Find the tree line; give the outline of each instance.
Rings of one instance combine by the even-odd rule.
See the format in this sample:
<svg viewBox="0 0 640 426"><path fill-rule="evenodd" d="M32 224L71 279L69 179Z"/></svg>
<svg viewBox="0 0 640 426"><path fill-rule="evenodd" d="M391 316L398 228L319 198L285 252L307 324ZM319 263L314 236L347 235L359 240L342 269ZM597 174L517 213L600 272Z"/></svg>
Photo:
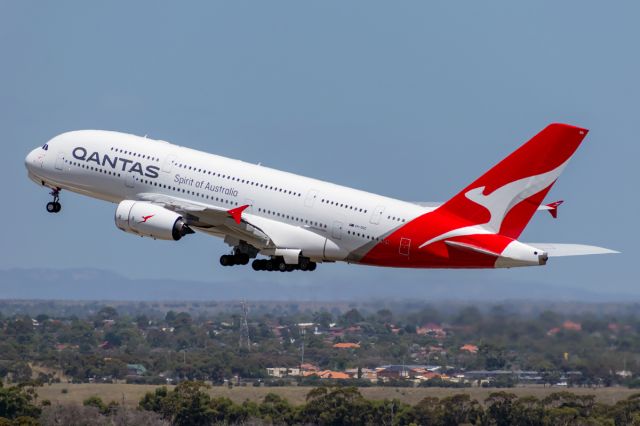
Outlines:
<svg viewBox="0 0 640 426"><path fill-rule="evenodd" d="M505 426L512 425L547 426L556 425L640 425L640 394L635 394L614 404L598 403L593 395L578 395L565 391L553 393L541 399L531 396L520 396L504 391L491 393L484 401L478 401L465 394L458 394L441 398L426 397L413 406L395 399L371 400L364 398L356 387L317 387L308 392L305 403L296 406L275 393L268 393L260 402L246 401L237 403L226 397L209 395L207 384L186 380L173 388L159 387L143 396L135 409L128 408L113 401L107 404L95 395L86 399L82 406L70 404L58 405L45 400L38 401L36 389L30 385L0 386L0 425L132 425L165 425L188 426L225 425L433 425L451 426L464 424Z"/></svg>

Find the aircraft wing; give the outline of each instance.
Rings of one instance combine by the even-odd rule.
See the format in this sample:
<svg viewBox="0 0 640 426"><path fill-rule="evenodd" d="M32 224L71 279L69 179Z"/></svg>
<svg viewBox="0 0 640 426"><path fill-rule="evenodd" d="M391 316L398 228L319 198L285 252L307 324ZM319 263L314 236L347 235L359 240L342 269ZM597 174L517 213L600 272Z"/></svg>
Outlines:
<svg viewBox="0 0 640 426"><path fill-rule="evenodd" d="M183 215L189 225L203 232L221 236L230 236L240 240L245 240L259 247L267 247L271 245L271 238L256 224L251 222L243 212L251 205L245 205L229 209L219 207L167 195L152 193L137 194L140 200L157 204Z"/></svg>
<svg viewBox="0 0 640 426"><path fill-rule="evenodd" d="M545 251L549 257L576 256L581 255L610 254L615 254L620 252L613 250L596 246L577 244L549 243L524 243Z"/></svg>
<svg viewBox="0 0 640 426"><path fill-rule="evenodd" d="M199 231L224 238L225 242L234 247L241 241L245 241L266 255L282 256L287 264L296 264L303 249L312 248L307 254L313 258L322 259L321 255L316 251L319 246L324 253L326 246L326 238L322 236L322 230L313 225L296 226L289 224L254 215L247 211L251 206L245 205L228 209L166 195L153 193L138 194L138 199L160 205L182 215L186 220L189 226ZM306 245L300 246L302 240Z"/></svg>

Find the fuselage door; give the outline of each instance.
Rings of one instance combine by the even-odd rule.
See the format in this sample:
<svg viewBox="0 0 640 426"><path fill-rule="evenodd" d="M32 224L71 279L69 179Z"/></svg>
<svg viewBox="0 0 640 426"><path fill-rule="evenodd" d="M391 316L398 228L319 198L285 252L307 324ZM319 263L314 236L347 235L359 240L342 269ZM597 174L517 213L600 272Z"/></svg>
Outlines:
<svg viewBox="0 0 640 426"><path fill-rule="evenodd" d="M378 205L374 210L370 219L370 223L375 224L379 224L383 213L384 213L385 207L386 206L382 206Z"/></svg>
<svg viewBox="0 0 640 426"><path fill-rule="evenodd" d="M305 200L305 206L308 207L313 207L315 202L318 195L318 191L314 189L310 189L312 190L309 190L307 196Z"/></svg>
<svg viewBox="0 0 640 426"><path fill-rule="evenodd" d="M176 164L177 160L176 156L172 155L168 155L165 160L162 167L162 172L169 173L170 173L174 164Z"/></svg>
<svg viewBox="0 0 640 426"><path fill-rule="evenodd" d="M134 188L134 178L132 174L130 173L126 173L125 176L125 186L129 188Z"/></svg>
<svg viewBox="0 0 640 426"><path fill-rule="evenodd" d="M64 154L63 152L59 152L55 163L55 169L58 170L62 171L63 170L64 160Z"/></svg>
<svg viewBox="0 0 640 426"><path fill-rule="evenodd" d="M400 242L399 251L400 255L407 256L409 256L410 251L411 239L405 238L401 238Z"/></svg>
<svg viewBox="0 0 640 426"><path fill-rule="evenodd" d="M332 234L332 236L336 239L341 239L343 227L343 223L339 221L335 221L333 225Z"/></svg>

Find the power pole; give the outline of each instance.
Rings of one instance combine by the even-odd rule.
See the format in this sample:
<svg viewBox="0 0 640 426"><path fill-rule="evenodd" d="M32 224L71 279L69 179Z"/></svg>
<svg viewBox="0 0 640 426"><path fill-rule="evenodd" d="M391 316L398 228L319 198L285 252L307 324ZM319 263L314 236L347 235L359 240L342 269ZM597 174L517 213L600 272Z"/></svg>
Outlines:
<svg viewBox="0 0 640 426"><path fill-rule="evenodd" d="M299 368L299 382L303 377L302 366L304 363L305 338L306 332L306 328L304 327L299 327L301 342L301 358Z"/></svg>
<svg viewBox="0 0 640 426"><path fill-rule="evenodd" d="M250 352L251 346L249 333L248 320L248 306L244 298L241 303L242 313L239 343L239 347L242 348L246 343L247 351L248 349Z"/></svg>
<svg viewBox="0 0 640 426"><path fill-rule="evenodd" d="M303 326L300 330L301 338L301 361L300 365L301 367L303 363L304 365L304 360L305 340L306 330Z"/></svg>

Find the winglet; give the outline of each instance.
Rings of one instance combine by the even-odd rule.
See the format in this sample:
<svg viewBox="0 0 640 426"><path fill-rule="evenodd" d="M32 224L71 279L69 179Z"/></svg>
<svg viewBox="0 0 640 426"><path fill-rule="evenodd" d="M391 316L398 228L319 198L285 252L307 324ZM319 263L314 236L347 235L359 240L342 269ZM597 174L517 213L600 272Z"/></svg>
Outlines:
<svg viewBox="0 0 640 426"><path fill-rule="evenodd" d="M241 224L241 218L242 212L250 206L251 205L245 205L229 210L228 209L228 214L232 217L237 224Z"/></svg>
<svg viewBox="0 0 640 426"><path fill-rule="evenodd" d="M546 205L549 209L548 210L551 215L554 219L558 217L558 207L565 201L561 200L560 200L553 202Z"/></svg>

